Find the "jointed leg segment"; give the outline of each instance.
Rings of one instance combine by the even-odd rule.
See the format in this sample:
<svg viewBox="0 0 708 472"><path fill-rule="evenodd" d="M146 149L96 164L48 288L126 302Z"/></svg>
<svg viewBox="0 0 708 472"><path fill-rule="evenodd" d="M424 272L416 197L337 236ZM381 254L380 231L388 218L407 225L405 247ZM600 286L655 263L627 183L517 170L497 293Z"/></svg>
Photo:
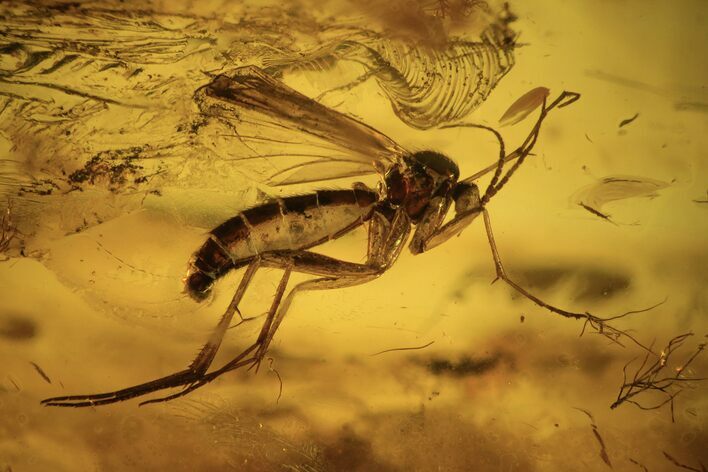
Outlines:
<svg viewBox="0 0 708 472"><path fill-rule="evenodd" d="M188 368L173 374L148 382L116 391L101 394L79 395L56 397L43 400L41 403L48 406L58 406L81 407L107 404L125 400L168 388L188 385L200 379L204 374L213 360L219 348L224 335L234 315L238 310L238 305L243 297L247 288L261 263L257 257L248 267L227 309L207 342L202 348Z"/></svg>
<svg viewBox="0 0 708 472"><path fill-rule="evenodd" d="M588 317L588 314L575 313L560 309L548 304L523 288L507 276L500 258L491 227L491 223L488 211L484 208L483 213L485 228L492 253L496 271L497 279L502 280L509 285L520 294L542 307L550 311L566 317L579 319Z"/></svg>
<svg viewBox="0 0 708 472"><path fill-rule="evenodd" d="M376 278L388 269L398 256L410 230L410 223L402 212L395 215L390 222L377 214L370 224L370 242L366 264L360 264L343 261L307 251L286 251L263 254L255 258L248 267L229 305L209 339L187 369L146 383L108 393L56 397L43 400L42 404L49 406L80 407L113 403L174 387L184 387L178 393L146 401L141 404L166 401L186 394L210 382L224 373L249 365L257 367L264 357L280 324L297 294L309 290L322 290L347 287L361 284ZM239 313L238 306L255 274L260 267L278 268L284 271L266 318L256 341L221 368L208 372L235 313ZM283 299L292 271L318 275L323 277L300 283Z"/></svg>
<svg viewBox="0 0 708 472"><path fill-rule="evenodd" d="M638 346L648 352L652 352L650 348L642 344L630 334L625 331L620 330L608 324L609 321L634 313L654 308L654 306L644 310L633 311L617 316L610 318L601 318L593 315L587 312L583 313L567 311L556 307L547 303L529 292L518 284L507 275L505 271L497 249L492 230L490 218L486 209L482 209L486 233L491 250L495 266L497 278L502 280L520 294L533 302L549 311L560 315L567 318L582 319L599 333L605 336L615 342L621 344L618 338L623 337L628 339Z"/></svg>

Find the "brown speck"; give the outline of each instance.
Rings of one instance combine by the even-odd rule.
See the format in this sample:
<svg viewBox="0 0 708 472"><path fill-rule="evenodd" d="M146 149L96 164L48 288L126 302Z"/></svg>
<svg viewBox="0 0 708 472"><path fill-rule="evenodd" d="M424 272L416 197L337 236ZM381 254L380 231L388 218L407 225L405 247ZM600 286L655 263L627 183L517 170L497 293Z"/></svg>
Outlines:
<svg viewBox="0 0 708 472"><path fill-rule="evenodd" d="M579 411L580 411L586 415L590 420L592 431L600 447L599 457L606 463L608 467L613 468L612 464L608 455L605 443L600 433L597 425L593 416L589 411L579 408L574 408Z"/></svg>
<svg viewBox="0 0 708 472"><path fill-rule="evenodd" d="M619 125L619 128L621 128L631 123L638 118L639 114L640 113L636 113L633 117L626 119L622 120Z"/></svg>
<svg viewBox="0 0 708 472"><path fill-rule="evenodd" d="M34 362L30 362L30 363L35 369L38 373L46 382L50 384L52 383L49 377L48 376L39 365Z"/></svg>
<svg viewBox="0 0 708 472"><path fill-rule="evenodd" d="M603 213L590 206L587 205L582 202L581 202L577 204L589 212L597 216L610 222L612 222L610 215L606 214Z"/></svg>
<svg viewBox="0 0 708 472"><path fill-rule="evenodd" d="M457 362L453 362L446 359L432 359L427 365L428 371L435 375L449 375L453 377L463 377L475 375L482 375L494 369L503 359L501 352L496 354L476 359L468 357L464 357Z"/></svg>
<svg viewBox="0 0 708 472"><path fill-rule="evenodd" d="M423 349L433 344L435 342L433 341L430 342L424 345L412 347L404 347L387 349L373 354L370 356L374 356L390 352L399 351L418 350Z"/></svg>

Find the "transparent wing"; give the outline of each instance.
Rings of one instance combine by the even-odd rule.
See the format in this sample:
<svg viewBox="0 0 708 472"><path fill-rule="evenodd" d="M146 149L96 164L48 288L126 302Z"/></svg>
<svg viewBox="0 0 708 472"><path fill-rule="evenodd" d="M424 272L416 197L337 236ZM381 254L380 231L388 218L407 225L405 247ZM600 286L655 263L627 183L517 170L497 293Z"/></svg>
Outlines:
<svg viewBox="0 0 708 472"><path fill-rule="evenodd" d="M237 69L228 75L221 75L195 92L195 99L203 114L217 119L221 132L210 134L208 146L223 159L236 160L256 179L271 185L286 185L384 172L387 168L400 162L407 152L387 136L355 119L320 104L273 78L254 65Z"/></svg>

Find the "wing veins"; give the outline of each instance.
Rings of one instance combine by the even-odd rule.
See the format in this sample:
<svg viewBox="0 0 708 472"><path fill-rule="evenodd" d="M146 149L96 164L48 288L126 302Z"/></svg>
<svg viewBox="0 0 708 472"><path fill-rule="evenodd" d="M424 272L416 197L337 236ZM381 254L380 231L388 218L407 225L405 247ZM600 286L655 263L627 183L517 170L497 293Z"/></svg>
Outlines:
<svg viewBox="0 0 708 472"><path fill-rule="evenodd" d="M379 173L392 166L399 164L408 152L382 133L356 119L329 108L283 84L254 66L247 66L217 77L210 83L197 90L195 98L203 113L213 116L232 128L238 140L256 155L235 158L228 160L241 161L261 159L278 170L270 176L270 181L289 172L302 170L301 174L316 174L317 170L303 171L308 166L329 163L329 169L324 166L320 180L336 179L345 176ZM290 165L281 162L276 166L277 158L307 158L314 159ZM258 148L271 144L270 152L263 152ZM277 136L269 138L266 133L271 129ZM286 148L289 144L297 148L290 153ZM352 169L351 164L360 164L359 169ZM335 163L346 164L339 170ZM314 152L306 152L302 148L312 148ZM288 138L288 133L299 138ZM291 174L290 178L300 178Z"/></svg>

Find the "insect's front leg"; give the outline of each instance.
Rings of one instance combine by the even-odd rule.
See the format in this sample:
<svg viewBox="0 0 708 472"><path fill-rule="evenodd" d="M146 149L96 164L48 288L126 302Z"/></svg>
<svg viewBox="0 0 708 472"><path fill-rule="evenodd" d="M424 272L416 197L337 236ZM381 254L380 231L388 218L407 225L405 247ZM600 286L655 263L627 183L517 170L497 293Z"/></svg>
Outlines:
<svg viewBox="0 0 708 472"><path fill-rule="evenodd" d="M486 233L491 250L496 272L497 279L501 279L522 295L540 306L550 311L566 317L580 319L587 318L592 315L585 313L575 313L558 308L546 303L520 286L509 277L504 269L496 244L493 234L488 210L484 209L483 214Z"/></svg>
<svg viewBox="0 0 708 472"><path fill-rule="evenodd" d="M443 225L442 223L449 208L451 203L449 198L439 197L434 197L431 201L425 214L417 226L416 231L412 239L409 247L413 254L419 254L428 251L445 242L455 235L459 235L461 231L473 221L482 211L481 207L476 208L463 212L457 214L454 219Z"/></svg>
<svg viewBox="0 0 708 472"><path fill-rule="evenodd" d="M450 205L450 199L442 196L438 196L431 199L427 207L423 216L416 226L416 230L412 238L409 246L410 250L413 254L418 254L423 252L428 248L426 247L429 240L441 226Z"/></svg>
<svg viewBox="0 0 708 472"><path fill-rule="evenodd" d="M641 348L648 352L654 352L648 347L643 344L626 331L620 330L608 324L608 322L625 316L629 314L651 309L659 305L645 309L627 312L623 314L609 318L603 318L595 316L588 312L581 313L568 311L549 304L528 291L517 283L507 275L501 260L492 231L491 222L489 215L486 209L482 209L485 227L495 266L497 278L502 280L520 294L533 302L549 311L560 315L567 318L582 319L600 334L619 344L618 338L622 337L629 340Z"/></svg>

